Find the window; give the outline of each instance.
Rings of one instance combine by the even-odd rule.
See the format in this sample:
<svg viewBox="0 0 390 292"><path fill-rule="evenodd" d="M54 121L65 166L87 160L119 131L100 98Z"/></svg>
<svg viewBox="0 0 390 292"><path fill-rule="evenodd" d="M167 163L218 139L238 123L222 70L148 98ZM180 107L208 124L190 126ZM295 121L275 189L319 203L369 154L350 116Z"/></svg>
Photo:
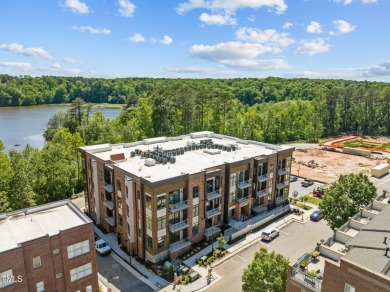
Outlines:
<svg viewBox="0 0 390 292"><path fill-rule="evenodd" d="M194 186L193 189L193 198L198 198L199 196L199 186L197 185L198 186Z"/></svg>
<svg viewBox="0 0 390 292"><path fill-rule="evenodd" d="M157 199L157 210L158 210L166 208L166 195L161 195L163 196L158 196Z"/></svg>
<svg viewBox="0 0 390 292"><path fill-rule="evenodd" d="M169 193L169 204L171 204L172 205L180 202L180 191L178 190L170 192Z"/></svg>
<svg viewBox="0 0 390 292"><path fill-rule="evenodd" d="M140 242L142 240L141 235L142 237L142 233L140 227L138 230L138 235Z"/></svg>
<svg viewBox="0 0 390 292"><path fill-rule="evenodd" d="M140 197L140 191L138 190L136 191L137 195L137 198L139 201Z"/></svg>
<svg viewBox="0 0 390 292"><path fill-rule="evenodd" d="M144 204L146 204L146 208L151 209L152 201L152 197L150 195L146 194L145 199L146 203Z"/></svg>
<svg viewBox="0 0 390 292"><path fill-rule="evenodd" d="M88 264L83 265L71 270L70 271L71 282L74 282L84 278L92 274L92 264L90 263L86 263Z"/></svg>
<svg viewBox="0 0 390 292"><path fill-rule="evenodd" d="M235 196L236 198L235 192L231 192L229 195L229 202L234 202L235 200Z"/></svg>
<svg viewBox="0 0 390 292"><path fill-rule="evenodd" d="M160 230L166 228L166 216L162 216L164 217L159 217L157 221L157 230Z"/></svg>
<svg viewBox="0 0 390 292"><path fill-rule="evenodd" d="M130 233L130 226L127 222L127 229L129 235Z"/></svg>
<svg viewBox="0 0 390 292"><path fill-rule="evenodd" d="M153 246L153 242L152 238L148 235L147 236L147 246L150 248L154 247Z"/></svg>
<svg viewBox="0 0 390 292"><path fill-rule="evenodd" d="M44 292L44 282L42 281L38 283L36 283L37 292Z"/></svg>
<svg viewBox="0 0 390 292"><path fill-rule="evenodd" d="M90 285L86 287L86 292L92 292L92 285Z"/></svg>
<svg viewBox="0 0 390 292"><path fill-rule="evenodd" d="M116 186L118 191L121 191L121 182L118 178L116 181Z"/></svg>
<svg viewBox="0 0 390 292"><path fill-rule="evenodd" d="M81 242L71 245L67 247L68 259L71 259L90 252L90 247L89 240L87 240L82 242Z"/></svg>
<svg viewBox="0 0 390 292"><path fill-rule="evenodd" d="M165 248L166 244L166 236L161 236L163 237L159 237L158 240L158 249L162 249Z"/></svg>
<svg viewBox="0 0 390 292"><path fill-rule="evenodd" d="M33 258L33 265L34 269L41 267L41 260L40 256Z"/></svg>
<svg viewBox="0 0 390 292"><path fill-rule="evenodd" d="M193 217L195 217L199 215L199 205L197 204L198 205L194 205L193 208Z"/></svg>
<svg viewBox="0 0 390 292"><path fill-rule="evenodd" d="M11 269L0 273L0 288L3 288L12 285L14 282L14 278L12 269Z"/></svg>
<svg viewBox="0 0 390 292"><path fill-rule="evenodd" d="M126 198L128 198L128 186L125 186Z"/></svg>
<svg viewBox="0 0 390 292"><path fill-rule="evenodd" d="M122 201L120 197L117 198L117 202L118 208L120 208L121 210L122 206Z"/></svg>
<svg viewBox="0 0 390 292"><path fill-rule="evenodd" d="M355 288L349 284L346 283L345 286L344 292L355 292Z"/></svg>
<svg viewBox="0 0 390 292"><path fill-rule="evenodd" d="M103 170L100 169L99 172L99 176L100 180L103 180Z"/></svg>
<svg viewBox="0 0 390 292"><path fill-rule="evenodd" d="M230 176L230 186L236 186L236 173L232 174Z"/></svg>
<svg viewBox="0 0 390 292"><path fill-rule="evenodd" d="M192 226L192 235L195 235L199 233L199 223L194 223Z"/></svg>
<svg viewBox="0 0 390 292"><path fill-rule="evenodd" d="M126 204L126 209L127 217L129 217L129 206L130 205Z"/></svg>
<svg viewBox="0 0 390 292"><path fill-rule="evenodd" d="M105 200L104 193L102 191L101 193L101 197L104 202Z"/></svg>
<svg viewBox="0 0 390 292"><path fill-rule="evenodd" d="M146 228L151 229L152 229L152 225L151 218L150 216L146 216Z"/></svg>
<svg viewBox="0 0 390 292"><path fill-rule="evenodd" d="M123 218L121 214L118 214L119 221L119 225L122 226L123 226Z"/></svg>

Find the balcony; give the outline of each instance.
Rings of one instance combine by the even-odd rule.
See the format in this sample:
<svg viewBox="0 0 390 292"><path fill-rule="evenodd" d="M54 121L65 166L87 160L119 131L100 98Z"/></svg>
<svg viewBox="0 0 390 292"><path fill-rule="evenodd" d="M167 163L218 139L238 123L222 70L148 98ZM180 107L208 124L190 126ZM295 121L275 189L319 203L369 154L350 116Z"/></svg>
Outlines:
<svg viewBox="0 0 390 292"><path fill-rule="evenodd" d="M267 174L263 174L265 175L260 175L258 176L258 180L259 182L263 182L268 180Z"/></svg>
<svg viewBox="0 0 390 292"><path fill-rule="evenodd" d="M260 214L264 212L268 211L268 205L266 204L258 206L257 206L251 209L258 214Z"/></svg>
<svg viewBox="0 0 390 292"><path fill-rule="evenodd" d="M247 188L251 186L251 181L249 180L245 180L247 181L238 182L238 187L239 189L243 189Z"/></svg>
<svg viewBox="0 0 390 292"><path fill-rule="evenodd" d="M188 220L184 220L182 221L174 224L170 224L169 229L169 231L173 233L179 231L188 227L189 227Z"/></svg>
<svg viewBox="0 0 390 292"><path fill-rule="evenodd" d="M103 187L107 192L112 193L113 191L113 186L110 184L105 184Z"/></svg>
<svg viewBox="0 0 390 292"><path fill-rule="evenodd" d="M184 202L180 202L175 204L171 204L169 205L169 209L170 213L173 213L185 210L189 208L188 203L187 205L187 201L182 201Z"/></svg>
<svg viewBox="0 0 390 292"><path fill-rule="evenodd" d="M206 198L208 201L216 199L216 198L220 198L222 196L220 192L220 190L214 190L214 191L207 193L207 197Z"/></svg>
<svg viewBox="0 0 390 292"><path fill-rule="evenodd" d="M109 208L109 209L114 210L114 204L112 200L107 200L107 198L104 202L104 205Z"/></svg>
<svg viewBox="0 0 390 292"><path fill-rule="evenodd" d="M309 275L303 271L298 267L294 267L292 271L291 279L303 285L312 291L321 291L322 280Z"/></svg>
<svg viewBox="0 0 390 292"><path fill-rule="evenodd" d="M283 182L279 183L276 185L277 189L282 189L288 187L288 184L286 182Z"/></svg>
<svg viewBox="0 0 390 292"><path fill-rule="evenodd" d="M114 227L115 225L115 216L110 216L112 217L106 217L106 219L105 219L108 224Z"/></svg>
<svg viewBox="0 0 390 292"><path fill-rule="evenodd" d="M288 173L287 169L283 168L279 168L281 169L278 169L278 175L284 175Z"/></svg>
<svg viewBox="0 0 390 292"><path fill-rule="evenodd" d="M170 244L170 253L174 253L191 245L191 242L186 239L184 239L177 242L173 243Z"/></svg>
<svg viewBox="0 0 390 292"><path fill-rule="evenodd" d="M246 197L237 198L236 202L239 204L250 200L251 197L249 196L244 196Z"/></svg>
<svg viewBox="0 0 390 292"><path fill-rule="evenodd" d="M259 191L258 191L256 195L257 195L257 198L261 198L267 195L269 193L265 190L261 190Z"/></svg>
<svg viewBox="0 0 390 292"><path fill-rule="evenodd" d="M214 217L221 214L221 212L220 208L216 208L209 211L206 211L206 215L207 219Z"/></svg>
<svg viewBox="0 0 390 292"><path fill-rule="evenodd" d="M210 227L206 229L204 234L206 237L210 237L216 234L217 234L221 233L221 229L217 226L213 226L211 227Z"/></svg>
<svg viewBox="0 0 390 292"><path fill-rule="evenodd" d="M280 196L276 198L275 201L276 204L279 204L285 201L287 199L283 196Z"/></svg>

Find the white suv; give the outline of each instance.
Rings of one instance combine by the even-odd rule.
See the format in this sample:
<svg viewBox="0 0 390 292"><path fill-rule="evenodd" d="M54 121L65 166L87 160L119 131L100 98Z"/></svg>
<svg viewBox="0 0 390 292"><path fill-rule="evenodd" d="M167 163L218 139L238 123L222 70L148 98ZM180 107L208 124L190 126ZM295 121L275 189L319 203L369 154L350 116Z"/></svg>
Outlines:
<svg viewBox="0 0 390 292"><path fill-rule="evenodd" d="M263 240L271 241L273 238L279 235L279 230L278 230L274 228L270 228L268 229L267 229L263 232L261 236Z"/></svg>
<svg viewBox="0 0 390 292"><path fill-rule="evenodd" d="M97 252L101 255L109 254L111 251L111 249L109 245L102 239L98 239L95 243L95 248Z"/></svg>

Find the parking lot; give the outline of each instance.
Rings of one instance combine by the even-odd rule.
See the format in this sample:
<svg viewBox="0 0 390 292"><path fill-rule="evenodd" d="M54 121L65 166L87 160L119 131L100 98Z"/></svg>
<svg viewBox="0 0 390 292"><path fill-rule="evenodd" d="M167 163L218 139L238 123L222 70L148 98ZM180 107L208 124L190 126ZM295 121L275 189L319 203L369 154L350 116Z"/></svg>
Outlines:
<svg viewBox="0 0 390 292"><path fill-rule="evenodd" d="M313 185L307 187L303 187L301 184L303 180L302 178L298 178L298 180L290 183L290 187L289 196L292 197L293 197L294 190L298 192L298 196L304 196L310 193L316 188L322 186L324 186L324 184L315 182Z"/></svg>
<svg viewBox="0 0 390 292"><path fill-rule="evenodd" d="M269 243L261 241L254 244L247 249L243 250L214 268L214 271L223 277L221 280L207 290L208 291L241 291L242 285L241 276L242 278L243 271L249 264L253 260L255 252L259 250L261 246L265 246L270 250L274 250L289 258L290 262L294 262L301 256L315 247L317 242L321 240L330 237L333 233L329 226L327 226L326 221L321 220L318 222L309 221L304 224L294 222L281 229L279 237L276 237L273 241Z"/></svg>

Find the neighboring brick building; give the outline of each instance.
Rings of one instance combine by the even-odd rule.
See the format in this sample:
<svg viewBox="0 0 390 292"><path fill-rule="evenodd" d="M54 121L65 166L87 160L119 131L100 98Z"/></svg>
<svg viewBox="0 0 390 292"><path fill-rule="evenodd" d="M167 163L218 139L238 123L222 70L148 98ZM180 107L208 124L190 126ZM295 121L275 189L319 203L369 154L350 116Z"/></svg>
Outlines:
<svg viewBox="0 0 390 292"><path fill-rule="evenodd" d="M138 142L116 145L107 144L81 147L86 177L86 210L94 221L106 231L120 233L120 240L130 253L152 262L159 262L169 257L173 258L186 251L193 243L219 235L224 229L229 228L225 235L237 235L241 232L245 232L281 214L289 209L281 207L287 203L289 187L289 177L293 147L271 145L258 142L242 140L209 132L200 132L176 137L163 137L147 139Z"/></svg>
<svg viewBox="0 0 390 292"><path fill-rule="evenodd" d="M7 213L0 214L0 291L39 291L76 291L85 292L98 291L98 282L94 241L93 222L69 200L57 202Z"/></svg>
<svg viewBox="0 0 390 292"><path fill-rule="evenodd" d="M321 255L314 260L311 256L311 252L307 253L300 258L297 263L289 267L287 286L286 292L318 291L331 292L339 291L352 292L381 292L390 291L390 214L390 207L387 203L388 198L384 198L382 194L375 199L371 204L354 216L340 228L335 230L335 234L331 237L324 241L319 242L315 250L319 251ZM320 274L315 277L309 276L299 267L305 259L309 262L305 270L315 271L319 270Z"/></svg>

